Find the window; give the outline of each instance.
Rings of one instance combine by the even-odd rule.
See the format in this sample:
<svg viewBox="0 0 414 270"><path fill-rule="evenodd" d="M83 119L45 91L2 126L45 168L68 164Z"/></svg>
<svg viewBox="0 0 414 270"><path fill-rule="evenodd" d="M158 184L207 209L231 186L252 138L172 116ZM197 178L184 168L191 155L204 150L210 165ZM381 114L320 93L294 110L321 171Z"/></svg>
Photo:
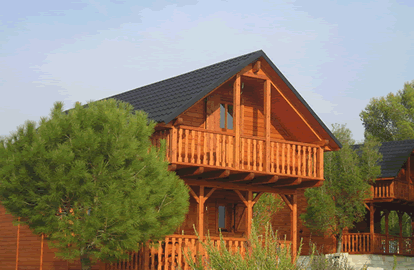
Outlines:
<svg viewBox="0 0 414 270"><path fill-rule="evenodd" d="M220 104L220 128L227 130L233 130L233 105L229 104Z"/></svg>
<svg viewBox="0 0 414 270"><path fill-rule="evenodd" d="M225 230L226 228L226 211L225 206L219 206L218 209L218 224L219 229Z"/></svg>

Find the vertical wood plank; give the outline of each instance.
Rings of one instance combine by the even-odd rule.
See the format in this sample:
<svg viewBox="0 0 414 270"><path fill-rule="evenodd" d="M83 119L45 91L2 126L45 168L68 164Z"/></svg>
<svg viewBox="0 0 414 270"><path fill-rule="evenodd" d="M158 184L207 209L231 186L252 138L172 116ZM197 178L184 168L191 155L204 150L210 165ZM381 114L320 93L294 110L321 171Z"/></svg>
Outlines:
<svg viewBox="0 0 414 270"><path fill-rule="evenodd" d="M239 157L240 137L240 114L241 116L240 107L240 85L241 79L240 74L237 74L236 77L233 88L233 103L234 107L233 112L233 128L235 136L234 139L234 144L233 151L234 155L233 160L234 165L233 163L234 168L238 169L239 167L239 163L240 155Z"/></svg>

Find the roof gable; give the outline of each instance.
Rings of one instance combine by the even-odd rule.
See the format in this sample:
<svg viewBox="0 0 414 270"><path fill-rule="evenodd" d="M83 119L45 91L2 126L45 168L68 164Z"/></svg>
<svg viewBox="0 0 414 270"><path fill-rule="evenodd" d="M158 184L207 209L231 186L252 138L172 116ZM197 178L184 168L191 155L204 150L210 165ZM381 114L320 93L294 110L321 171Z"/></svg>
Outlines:
<svg viewBox="0 0 414 270"><path fill-rule="evenodd" d="M337 145L333 148L341 147L340 143L289 82L266 55L262 50L254 52L218 63L165 80L158 82L109 97L130 103L137 110L142 110L148 113L149 118L153 119L154 121L168 123L193 105L198 101L210 93L219 86L231 78L247 66L261 58L265 60L267 66L275 73L278 80L288 89L292 96L299 101L299 104L320 128L332 142L331 145Z"/></svg>
<svg viewBox="0 0 414 270"><path fill-rule="evenodd" d="M379 165L381 166L381 174L380 178L385 178L396 177L403 166L414 149L414 140L406 140L402 141L383 142L379 149L379 151L383 156L382 160ZM363 145L354 145L353 147L356 151Z"/></svg>

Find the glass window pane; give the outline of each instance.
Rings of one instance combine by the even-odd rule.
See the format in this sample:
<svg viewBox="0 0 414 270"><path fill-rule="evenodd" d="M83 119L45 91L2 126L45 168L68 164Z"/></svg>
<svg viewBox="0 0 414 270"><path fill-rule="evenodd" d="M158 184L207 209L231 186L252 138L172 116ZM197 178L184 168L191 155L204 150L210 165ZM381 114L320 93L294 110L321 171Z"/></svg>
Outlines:
<svg viewBox="0 0 414 270"><path fill-rule="evenodd" d="M225 228L225 206L220 206L218 207L219 213L219 219L218 224L219 222L219 228Z"/></svg>
<svg viewBox="0 0 414 270"><path fill-rule="evenodd" d="M225 128L225 104L220 104L220 128Z"/></svg>
<svg viewBox="0 0 414 270"><path fill-rule="evenodd" d="M227 129L231 129L232 131L233 127L233 105L228 105L227 120Z"/></svg>

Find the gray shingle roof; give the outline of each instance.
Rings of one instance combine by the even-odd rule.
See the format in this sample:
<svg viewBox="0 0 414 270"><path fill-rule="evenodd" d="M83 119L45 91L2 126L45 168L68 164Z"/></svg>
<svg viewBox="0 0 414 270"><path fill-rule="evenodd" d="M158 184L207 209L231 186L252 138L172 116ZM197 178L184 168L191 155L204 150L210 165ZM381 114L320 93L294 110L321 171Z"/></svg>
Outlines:
<svg viewBox="0 0 414 270"><path fill-rule="evenodd" d="M265 59L279 76L316 119L338 146L341 147L341 145L325 125L295 89L287 80L262 50L254 52L237 57L196 70L171 78L109 97L129 103L137 110L142 110L146 112L149 118L157 122L161 122L168 123L202 98L236 74L242 69L262 57Z"/></svg>
<svg viewBox="0 0 414 270"><path fill-rule="evenodd" d="M396 177L413 150L414 150L414 140L406 140L402 141L383 142L379 150L379 152L383 155L383 159L380 163L381 169L381 176L379 177L385 178L392 177ZM353 145L354 149L359 149L362 145Z"/></svg>

